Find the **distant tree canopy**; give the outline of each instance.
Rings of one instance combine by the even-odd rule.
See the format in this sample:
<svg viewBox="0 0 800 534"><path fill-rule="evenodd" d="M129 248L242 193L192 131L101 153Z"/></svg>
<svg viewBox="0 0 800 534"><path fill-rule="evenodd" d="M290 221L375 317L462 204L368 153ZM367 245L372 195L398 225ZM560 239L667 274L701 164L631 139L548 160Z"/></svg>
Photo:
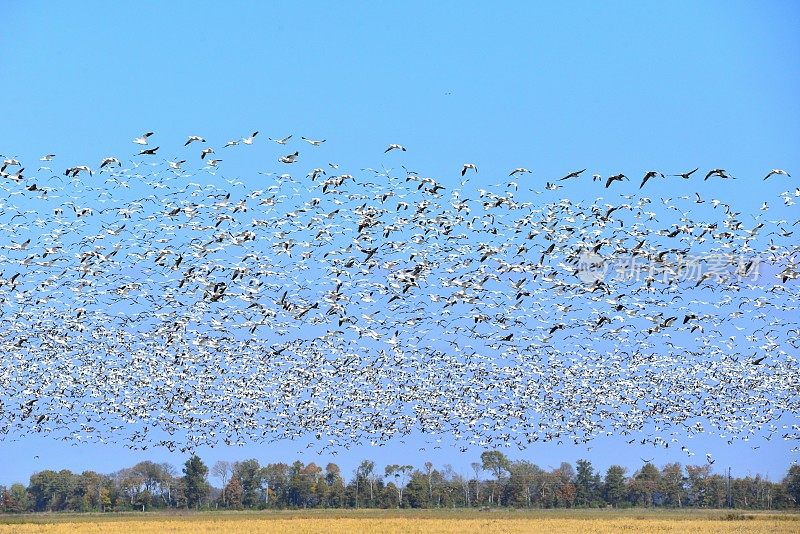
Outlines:
<svg viewBox="0 0 800 534"><path fill-rule="evenodd" d="M45 470L32 474L27 486L18 483L0 487L0 512L9 513L56 511L80 512L190 508L196 509L225 508L233 509L336 508L368 507L373 508L441 508L502 506L526 508L587 507L698 507L719 508L729 506L750 509L787 509L800 507L800 465L791 465L782 481L773 482L760 475L732 478L713 472L710 464L696 465L666 464L659 468L648 461L629 476L623 466L611 465L602 475L587 459L578 460L574 466L565 462L554 468L544 469L526 460L512 460L500 451L485 451L469 472L457 472L450 465L436 466L429 461L419 468L406 464L389 464L379 474L373 461L363 460L346 480L338 464L329 463L323 468L312 462L274 463L263 465L256 459L233 462L217 462L211 470L194 454L184 463L181 477L170 464L145 461L111 474ZM208 482L209 473L221 484L217 489Z"/></svg>
<svg viewBox="0 0 800 534"><path fill-rule="evenodd" d="M198 456L194 455L186 463L183 470L184 474L183 480L187 507L192 508L199 508L202 503L207 497L209 493L210 487L207 481L207 477L209 469Z"/></svg>

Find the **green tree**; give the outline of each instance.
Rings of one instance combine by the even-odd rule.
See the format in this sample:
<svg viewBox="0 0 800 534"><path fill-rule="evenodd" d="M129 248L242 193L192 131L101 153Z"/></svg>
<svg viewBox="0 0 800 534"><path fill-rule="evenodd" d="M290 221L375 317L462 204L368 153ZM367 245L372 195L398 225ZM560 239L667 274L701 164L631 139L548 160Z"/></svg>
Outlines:
<svg viewBox="0 0 800 534"><path fill-rule="evenodd" d="M233 463L232 475L238 479L243 491L242 504L245 508L256 508L260 505L263 474L259 462L255 459L250 459L243 461Z"/></svg>
<svg viewBox="0 0 800 534"><path fill-rule="evenodd" d="M434 479L436 475L436 471L433 468L433 463L427 460L424 465L425 467L425 476L427 485L428 493L428 502L427 506L432 508L434 499L433 498L433 493Z"/></svg>
<svg viewBox="0 0 800 534"><path fill-rule="evenodd" d="M287 502L290 506L301 507L314 506L317 498L317 484L321 476L322 470L312 462L306 465L299 461L295 461L290 468L290 475L287 493Z"/></svg>
<svg viewBox="0 0 800 534"><path fill-rule="evenodd" d="M375 479L374 474L375 462L370 460L363 460L358 467L356 475L364 484L369 490L369 498L367 506L372 508L374 505L374 491ZM362 485L358 484L356 485L359 487Z"/></svg>
<svg viewBox="0 0 800 534"><path fill-rule="evenodd" d="M300 469L300 474L304 482L302 487L306 488L304 492L304 496L300 504L304 507L317 507L319 503L324 501L326 494L326 486L324 483L323 470L312 461Z"/></svg>
<svg viewBox="0 0 800 534"><path fill-rule="evenodd" d="M186 462L183 469L184 477L184 491L188 508L199 508L203 501L209 495L210 489L207 479L209 469L197 455L193 455Z"/></svg>
<svg viewBox="0 0 800 534"><path fill-rule="evenodd" d="M395 490L397 493L397 507L400 508L403 502L403 493L413 470L413 466L407 465L392 464L385 467L385 476L388 478L392 477L395 479L394 486Z"/></svg>
<svg viewBox="0 0 800 534"><path fill-rule="evenodd" d="M627 489L625 473L627 468L617 465L611 465L608 469L605 475L603 487L603 491L606 502L617 508L622 503L623 503L627 495Z"/></svg>
<svg viewBox="0 0 800 534"><path fill-rule="evenodd" d="M596 505L599 498L599 487L591 461L581 459L576 462L576 478L575 482L576 490L576 505L583 506Z"/></svg>
<svg viewBox="0 0 800 534"><path fill-rule="evenodd" d="M680 463L669 463L664 466L661 471L661 491L667 504L671 506L682 507L686 500L685 478L683 474L683 469Z"/></svg>
<svg viewBox="0 0 800 534"><path fill-rule="evenodd" d="M115 474L116 484L122 497L127 505L134 507L138 499L138 494L144 490L144 483L141 474L131 468L127 468L119 471Z"/></svg>
<svg viewBox="0 0 800 534"><path fill-rule="evenodd" d="M711 501L708 485L708 481L711 471L711 467L708 463L703 465L687 465L685 468L687 473L688 483L688 505L696 507L702 507L709 506Z"/></svg>
<svg viewBox="0 0 800 534"><path fill-rule="evenodd" d="M719 474L711 474L706 481L706 488L707 492L706 497L707 501L706 505L716 508L722 508L727 505L728 489L728 484L727 477Z"/></svg>
<svg viewBox="0 0 800 534"><path fill-rule="evenodd" d="M789 469L783 481L786 493L790 501L796 506L800 506L800 464L793 464Z"/></svg>
<svg viewBox="0 0 800 534"><path fill-rule="evenodd" d="M455 507L456 503L456 497L459 492L459 485L457 481L457 475L451 464L444 464L441 470L434 471L434 487L438 488L437 497L437 507Z"/></svg>
<svg viewBox="0 0 800 534"><path fill-rule="evenodd" d="M99 497L100 511L104 512L111 507L113 502L112 497L112 493L107 484L100 488Z"/></svg>
<svg viewBox="0 0 800 534"><path fill-rule="evenodd" d="M457 492L463 496L463 500L459 499L463 504L464 507L470 507L471 503L470 492L470 478L460 473L452 473L451 482Z"/></svg>
<svg viewBox="0 0 800 534"><path fill-rule="evenodd" d="M143 490L152 496L156 497L160 497L166 486L170 481L170 475L166 472L163 464L158 464L151 461L142 461L130 468L133 475L138 477L143 486ZM146 503L148 505L155 505L158 503L152 502L150 498Z"/></svg>
<svg viewBox="0 0 800 534"><path fill-rule="evenodd" d="M652 464L647 462L634 476L630 484L631 491L636 501L648 507L655 503L655 498L660 486L661 478L659 470Z"/></svg>
<svg viewBox="0 0 800 534"><path fill-rule="evenodd" d="M404 495L404 500L410 508L425 508L430 506L428 495L426 479L425 474L417 469L413 469L408 482L405 488Z"/></svg>
<svg viewBox="0 0 800 534"><path fill-rule="evenodd" d="M542 472L541 468L530 462L523 460L511 462L509 469L510 474L508 483L506 487L506 503L518 506L531 507L537 499L538 495L538 491L537 482L540 478Z"/></svg>
<svg viewBox="0 0 800 534"><path fill-rule="evenodd" d="M267 465L261 470L261 476L265 486L265 505L272 507L283 507L288 505L288 496L289 480L291 468L286 464L281 462Z"/></svg>
<svg viewBox="0 0 800 534"><path fill-rule="evenodd" d="M77 482L73 496L73 503L70 508L82 511L89 511L91 510L102 511L103 507L103 500L102 495L104 487L106 483L106 477L93 471L85 471L77 477Z"/></svg>
<svg viewBox="0 0 800 534"><path fill-rule="evenodd" d="M327 492L326 506L337 508L342 508L346 506L345 495L345 486L343 478L341 474L341 470L337 464L333 463L328 463L325 470L325 482L328 488Z"/></svg>
<svg viewBox="0 0 800 534"><path fill-rule="evenodd" d="M490 504L494 504L494 497L495 493L499 488L502 483L504 475L509 471L510 463L509 459L500 451L495 450L493 451L484 451L481 455L482 468L487 471L491 472L494 476L490 497ZM499 501L500 497L498 493L497 505L501 505Z"/></svg>
<svg viewBox="0 0 800 534"><path fill-rule="evenodd" d="M74 482L74 476L72 472L68 470L55 471L49 470L45 470L31 475L28 491L33 501L33 506L35 511L57 511L64 510L69 499L73 492Z"/></svg>
<svg viewBox="0 0 800 534"><path fill-rule="evenodd" d="M30 500L28 492L23 484L14 483L9 488L2 490L0 511L7 513L22 513L29 510Z"/></svg>

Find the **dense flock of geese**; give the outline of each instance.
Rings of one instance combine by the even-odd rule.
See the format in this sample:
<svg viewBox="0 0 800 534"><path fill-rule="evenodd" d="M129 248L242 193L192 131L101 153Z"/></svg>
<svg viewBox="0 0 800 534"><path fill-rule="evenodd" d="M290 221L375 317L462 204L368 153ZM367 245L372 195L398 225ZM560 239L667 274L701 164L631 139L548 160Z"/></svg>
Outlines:
<svg viewBox="0 0 800 534"><path fill-rule="evenodd" d="M392 142L383 152L384 162L400 169L347 171L337 164L302 169L300 144L311 150L326 150L324 139L271 138L253 149L259 131L214 149L199 134L174 147L183 156L165 161L153 131L134 138L138 153L56 168L56 154L41 156L37 171L27 171L21 157L2 156L0 211L0 439L41 432L66 441L121 442L137 448L161 446L186 450L201 444L249 443L301 437L324 451L422 433L433 443L442 440L491 447L549 441L585 444L600 435L625 435L631 441L691 451L691 436L712 431L730 440L799 439L800 426L784 422L796 417L800 399L797 350L800 346L797 189L792 184L754 213L743 214L723 198L706 197L690 188L695 170L677 173L673 198L649 198L643 194L650 181L676 179L657 171L646 172L638 188L624 189L625 174L591 177L600 193L615 197L572 200L558 190L584 178L585 169L542 180L528 168L516 167L495 184L469 162L442 181L402 167L406 147ZM223 160L236 160L238 150L271 150L274 171L225 176ZM721 169L710 169L703 180L752 180ZM792 181L787 171L774 168L764 179Z"/></svg>

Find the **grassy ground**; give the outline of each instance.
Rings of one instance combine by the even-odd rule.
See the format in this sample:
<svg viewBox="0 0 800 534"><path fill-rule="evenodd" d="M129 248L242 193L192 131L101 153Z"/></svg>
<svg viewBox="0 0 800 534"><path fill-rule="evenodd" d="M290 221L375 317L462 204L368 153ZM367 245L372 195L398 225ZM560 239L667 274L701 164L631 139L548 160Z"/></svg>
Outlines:
<svg viewBox="0 0 800 534"><path fill-rule="evenodd" d="M463 532L486 533L521 533L542 532L553 534L582 532L605 533L626 531L645 534L651 532L700 533L800 533L800 514L794 513L716 510L543 510L539 511L413 510L327 510L260 512L198 512L101 514L36 514L0 516L0 534L55 533L125 533L178 533L195 534L233 532L237 534L260 533L381 533L393 532L412 533L459 533Z"/></svg>

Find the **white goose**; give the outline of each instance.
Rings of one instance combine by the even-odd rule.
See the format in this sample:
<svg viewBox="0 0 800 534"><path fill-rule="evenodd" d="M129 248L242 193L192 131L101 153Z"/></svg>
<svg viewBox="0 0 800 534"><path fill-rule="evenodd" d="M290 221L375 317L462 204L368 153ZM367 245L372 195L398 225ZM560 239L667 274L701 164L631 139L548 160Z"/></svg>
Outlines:
<svg viewBox="0 0 800 534"><path fill-rule="evenodd" d="M143 145L147 145L148 143L148 138L154 134L154 132L150 131L152 132L147 132L142 135L141 137L137 137L133 139L133 143Z"/></svg>

